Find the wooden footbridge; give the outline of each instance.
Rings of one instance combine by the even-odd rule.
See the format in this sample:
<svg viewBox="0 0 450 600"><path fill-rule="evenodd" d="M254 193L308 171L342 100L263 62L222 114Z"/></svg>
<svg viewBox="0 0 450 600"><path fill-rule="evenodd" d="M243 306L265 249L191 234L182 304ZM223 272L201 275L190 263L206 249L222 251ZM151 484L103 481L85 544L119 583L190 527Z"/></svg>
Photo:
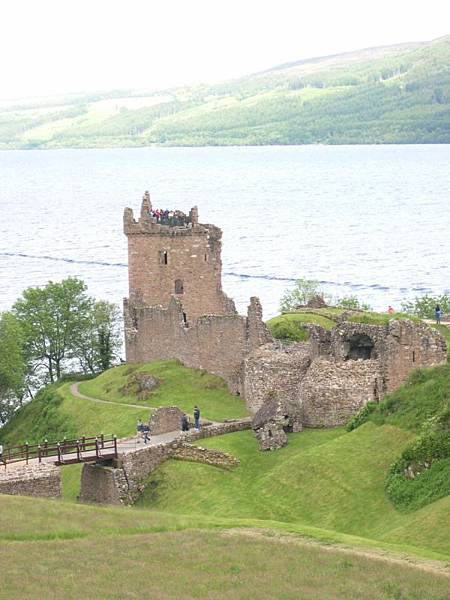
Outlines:
<svg viewBox="0 0 450 600"><path fill-rule="evenodd" d="M82 437L79 439L68 440L64 438L62 441L52 442L45 441L41 444L30 445L26 444L20 446L5 448L0 458L0 463L3 463L6 469L8 464L23 462L27 464L31 461L52 463L59 466L67 465L77 463L105 461L118 457L117 438L115 435L108 435L100 434L99 436L91 437Z"/></svg>

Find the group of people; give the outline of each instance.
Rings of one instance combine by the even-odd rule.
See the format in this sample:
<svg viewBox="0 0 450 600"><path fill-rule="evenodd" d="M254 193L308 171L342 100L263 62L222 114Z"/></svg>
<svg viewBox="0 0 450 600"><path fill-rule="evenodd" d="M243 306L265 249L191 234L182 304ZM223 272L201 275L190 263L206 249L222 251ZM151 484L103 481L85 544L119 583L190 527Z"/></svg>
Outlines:
<svg viewBox="0 0 450 600"><path fill-rule="evenodd" d="M194 419L194 427L199 431L201 427L200 422L200 410L197 405L196 407L195 405L193 413ZM189 431L190 427L189 419L187 415L185 414L184 413L181 419L181 432L185 432Z"/></svg>
<svg viewBox="0 0 450 600"><path fill-rule="evenodd" d="M173 211L166 209L153 209L149 211L149 216L155 218L156 222L164 225L175 226L182 226L188 224L188 217L182 212L178 210Z"/></svg>
<svg viewBox="0 0 450 600"><path fill-rule="evenodd" d="M137 435L142 438L146 445L150 440L150 426L142 421L142 419L139 419L136 427L137 431ZM200 408L196 405L193 410L194 422L194 426L199 432L201 428L200 419ZM190 428L190 424L188 416L184 413L181 418L181 432L187 432ZM1 459L1 453L0 455L0 461Z"/></svg>

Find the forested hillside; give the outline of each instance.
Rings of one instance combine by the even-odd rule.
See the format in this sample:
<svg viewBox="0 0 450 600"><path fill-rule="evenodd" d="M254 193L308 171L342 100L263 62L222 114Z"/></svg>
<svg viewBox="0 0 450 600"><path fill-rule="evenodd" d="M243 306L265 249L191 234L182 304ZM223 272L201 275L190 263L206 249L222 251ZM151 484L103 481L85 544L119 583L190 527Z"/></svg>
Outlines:
<svg viewBox="0 0 450 600"><path fill-rule="evenodd" d="M305 60L282 65L266 71L217 85L154 91L125 91L0 103L0 149L17 148L108 147L162 145L226 145L386 143L450 143L450 35L427 43L416 43L369 49L333 56ZM142 89L149 89L150 83L142 75Z"/></svg>

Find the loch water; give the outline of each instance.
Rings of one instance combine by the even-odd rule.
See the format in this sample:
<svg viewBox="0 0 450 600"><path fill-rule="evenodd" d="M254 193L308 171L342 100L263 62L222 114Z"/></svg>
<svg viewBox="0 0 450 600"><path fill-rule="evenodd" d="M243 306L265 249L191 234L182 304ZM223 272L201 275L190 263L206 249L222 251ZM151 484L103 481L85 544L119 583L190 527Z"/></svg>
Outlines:
<svg viewBox="0 0 450 600"><path fill-rule="evenodd" d="M8 309L25 287L40 285L74 275L86 280L91 295L119 303L128 293L126 239L122 232L122 210L128 205L138 214L143 191L150 190L154 207L187 210L197 204L201 222L217 224L223 231L223 286L243 313L252 294L260 297L267 318L276 314L282 293L299 277L320 280L325 291L335 296L354 294L380 310L425 293L450 293L450 145L384 145L376 146L318 146L103 149L2 151L0 157L0 310Z"/></svg>

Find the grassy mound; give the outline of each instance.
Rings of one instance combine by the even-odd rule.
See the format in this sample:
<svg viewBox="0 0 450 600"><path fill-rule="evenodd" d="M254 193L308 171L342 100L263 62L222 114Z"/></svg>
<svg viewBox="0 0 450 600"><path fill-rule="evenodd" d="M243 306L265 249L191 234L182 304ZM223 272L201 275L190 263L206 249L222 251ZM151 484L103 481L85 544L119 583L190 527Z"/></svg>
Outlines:
<svg viewBox="0 0 450 600"><path fill-rule="evenodd" d="M316 312L310 312L306 311L286 313L273 318L266 322L270 331L275 338L290 341L306 341L309 337L307 330L303 326L307 324L314 324L319 325L327 329L331 329L335 326L335 322L330 317L334 314L329 312L331 309L320 309Z"/></svg>
<svg viewBox="0 0 450 600"><path fill-rule="evenodd" d="M232 418L245 417L247 413L244 401L230 393L225 383L221 378L201 370L186 368L177 361L161 361L148 364L124 365L108 370L96 378L83 382L79 386L80 391L89 396L113 402L139 404L151 408L176 405L188 414L191 414L196 404L201 408L203 418L219 421ZM124 394L124 388L135 373L149 373L160 383L147 400L139 400L136 394L128 395Z"/></svg>
<svg viewBox="0 0 450 600"><path fill-rule="evenodd" d="M386 490L393 503L402 510L415 510L450 494L450 363L435 368L419 369L413 373L406 384L391 394L379 405L371 404L362 409L349 423L348 429L351 430L368 421L381 425L388 424L414 432L418 435L403 451L391 467L386 482Z"/></svg>
<svg viewBox="0 0 450 600"><path fill-rule="evenodd" d="M309 324L319 325L328 330L333 329L336 325L336 318L345 312L345 309L333 307L327 307L315 309L303 309L293 312L284 313L267 321L267 325L272 334L276 339L280 339L286 341L306 341L309 337L304 325ZM349 315L347 319L350 322L381 326L386 325L393 319L407 319L416 322L422 321L417 317L401 313L390 314L367 311L359 311ZM450 336L450 330L444 326L440 326L439 330L449 342Z"/></svg>
<svg viewBox="0 0 450 600"><path fill-rule="evenodd" d="M78 388L85 395L106 401L100 403L76 397L71 393L71 382L50 386L40 392L34 400L20 409L0 432L0 438L3 444L9 446L25 443L37 443L46 438L50 441L64 438L75 438L82 435L96 435L100 433L113 433L120 437L126 437L135 433L137 419L148 420L151 409L161 406L177 405L188 414L192 413L195 403L201 408L203 418L219 421L229 418L239 418L248 414L243 400L230 394L223 380L206 372L187 368L174 360L142 365L124 365L108 370L96 378L82 382ZM139 400L136 394L124 395L123 389L135 373L151 373L160 383L147 400Z"/></svg>

